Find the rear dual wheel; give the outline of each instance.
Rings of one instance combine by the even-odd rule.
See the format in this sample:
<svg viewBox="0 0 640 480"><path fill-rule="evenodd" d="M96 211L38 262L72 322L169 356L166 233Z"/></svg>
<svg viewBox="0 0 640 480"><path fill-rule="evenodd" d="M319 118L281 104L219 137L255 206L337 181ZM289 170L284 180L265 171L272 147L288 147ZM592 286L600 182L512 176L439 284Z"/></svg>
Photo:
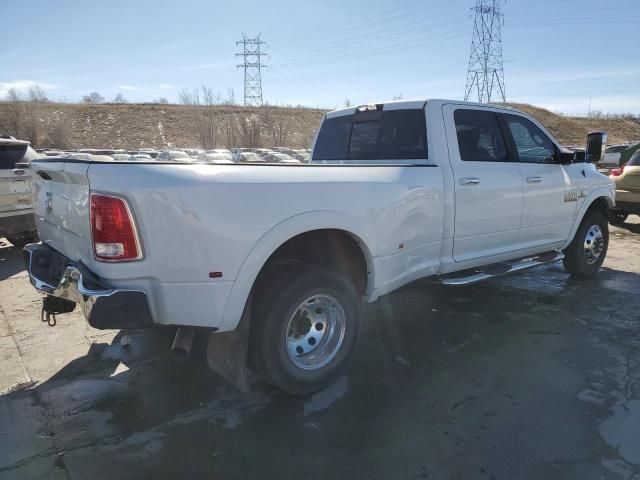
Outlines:
<svg viewBox="0 0 640 480"><path fill-rule="evenodd" d="M250 354L253 367L270 383L289 393L296 394L308 394L324 388L336 378L354 350L359 333L360 299L353 285L341 274L324 268L302 263L293 263L290 268L270 277L262 291L257 292L251 330Z"/></svg>

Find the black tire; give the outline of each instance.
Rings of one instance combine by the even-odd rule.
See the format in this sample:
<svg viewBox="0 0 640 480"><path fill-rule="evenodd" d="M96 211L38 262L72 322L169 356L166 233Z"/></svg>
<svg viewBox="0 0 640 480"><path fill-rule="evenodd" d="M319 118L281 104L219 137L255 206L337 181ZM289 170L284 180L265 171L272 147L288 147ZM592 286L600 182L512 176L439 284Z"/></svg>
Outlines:
<svg viewBox="0 0 640 480"><path fill-rule="evenodd" d="M287 270L269 278L262 283L263 287L255 295L251 326L250 357L253 369L262 375L266 381L291 394L298 395L306 395L322 389L333 381L342 369L355 348L359 332L360 310L360 299L354 287L343 275L320 267L297 262L289 265ZM304 301L317 296L333 299L338 304L344 314L344 329L341 343L329 350L336 353L331 356L327 355L327 363L311 369L306 369L296 365L288 352L287 343L291 331L289 323L294 316L300 320L301 307ZM321 335L334 339L329 333L342 331L338 328L328 327ZM316 354L320 353L325 342L319 339ZM315 320L311 320L309 329L313 329ZM294 360L301 361L303 354Z"/></svg>
<svg viewBox="0 0 640 480"><path fill-rule="evenodd" d="M609 242L609 235L607 218L604 213L594 210L585 215L571 243L564 251L565 257L563 261L565 270L575 277L586 278L594 276L600 268L606 256ZM599 255L594 258L591 245L600 249ZM594 229L599 229L602 239L598 238L598 234L594 235ZM598 240L594 242L594 237Z"/></svg>
<svg viewBox="0 0 640 480"><path fill-rule="evenodd" d="M30 243L36 242L38 238L37 233L32 232L22 234L7 236L7 240L16 248L21 248Z"/></svg>
<svg viewBox="0 0 640 480"><path fill-rule="evenodd" d="M608 221L613 225L618 226L623 225L628 217L628 214L620 210L609 210L608 215Z"/></svg>

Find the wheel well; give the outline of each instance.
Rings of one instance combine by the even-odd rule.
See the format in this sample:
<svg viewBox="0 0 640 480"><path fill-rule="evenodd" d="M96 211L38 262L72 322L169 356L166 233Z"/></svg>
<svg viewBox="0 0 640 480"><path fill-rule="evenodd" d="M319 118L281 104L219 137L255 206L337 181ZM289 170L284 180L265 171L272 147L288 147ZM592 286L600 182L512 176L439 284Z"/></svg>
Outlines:
<svg viewBox="0 0 640 480"><path fill-rule="evenodd" d="M299 261L325 267L341 273L349 279L360 294L365 294L367 289L369 272L366 259L358 240L346 231L334 229L323 229L306 232L293 237L280 246L269 258L263 267L257 279L256 284L264 280L275 267L289 261Z"/></svg>
<svg viewBox="0 0 640 480"><path fill-rule="evenodd" d="M585 215L592 211L599 211L606 216L609 209L609 205L607 199L604 197L599 197L593 201L587 210Z"/></svg>

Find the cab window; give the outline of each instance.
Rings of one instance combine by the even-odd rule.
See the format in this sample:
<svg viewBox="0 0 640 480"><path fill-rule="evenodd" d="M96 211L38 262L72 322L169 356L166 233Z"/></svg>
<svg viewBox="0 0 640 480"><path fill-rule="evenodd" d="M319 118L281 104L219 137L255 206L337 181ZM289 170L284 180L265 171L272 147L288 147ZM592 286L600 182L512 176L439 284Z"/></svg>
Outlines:
<svg viewBox="0 0 640 480"><path fill-rule="evenodd" d="M483 110L459 109L454 112L454 119L461 161L468 161L504 162L509 161L503 136L495 113Z"/></svg>
<svg viewBox="0 0 640 480"><path fill-rule="evenodd" d="M400 109L387 111L382 110L361 112L349 115L326 119L323 123L317 139L313 154L313 161L332 160L356 161L361 160L393 160L426 159L428 155L426 136L426 124L425 113L423 109Z"/></svg>
<svg viewBox="0 0 640 480"><path fill-rule="evenodd" d="M519 162L526 163L555 163L556 154L553 142L549 138L541 129L528 119L516 115L504 114L503 116L511 134L514 142L515 148L518 154Z"/></svg>

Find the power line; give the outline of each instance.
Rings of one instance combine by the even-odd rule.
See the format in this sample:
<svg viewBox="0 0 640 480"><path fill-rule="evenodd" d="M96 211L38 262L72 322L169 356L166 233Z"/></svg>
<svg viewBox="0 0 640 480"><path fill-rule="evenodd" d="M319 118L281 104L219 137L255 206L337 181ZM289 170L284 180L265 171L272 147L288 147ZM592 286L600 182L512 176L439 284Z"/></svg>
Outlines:
<svg viewBox="0 0 640 480"><path fill-rule="evenodd" d="M263 106L263 101L261 74L261 69L266 66L261 64L262 56L268 55L261 51L261 47L265 42L260 39L260 34L254 38L248 38L243 32L243 40L236 42L236 45L243 45L243 53L236 53L236 57L243 56L243 63L236 66L244 69L244 106Z"/></svg>
<svg viewBox="0 0 640 480"><path fill-rule="evenodd" d="M500 7L501 0L476 0L476 5L470 10L474 15L474 25L472 42L468 65L464 100L468 100L475 93L479 102L490 102L495 89L502 102L506 102L502 48L501 30L503 18Z"/></svg>
<svg viewBox="0 0 640 480"><path fill-rule="evenodd" d="M289 31L283 35L272 35L270 43L285 41L298 40L303 36L307 37L312 36L315 38L321 35L332 35L336 33L348 33L358 31L369 27L379 19L383 20L383 23L388 23L391 18L407 15L407 11L419 6L419 11L423 11L424 5L424 0L417 0L401 6L389 6L386 2L382 2L376 7L368 8L365 16L359 14L355 16L345 18L344 15L337 19L328 20L320 23L314 22L309 25L305 25L298 28L298 31Z"/></svg>
<svg viewBox="0 0 640 480"><path fill-rule="evenodd" d="M296 61L280 64L289 66L310 65L314 65L330 63L335 63L340 61L353 60L382 55L388 53L399 51L405 51L465 36L466 28L459 28L448 31L438 33L421 41L409 42L405 40L401 42L374 49L369 48L364 50L338 55L329 55L307 61Z"/></svg>
<svg viewBox="0 0 640 480"><path fill-rule="evenodd" d="M317 39L313 39L315 43L294 45L292 48L276 48L281 54L297 56L302 55L308 56L311 53L315 54L329 50L337 51L339 53L344 53L347 47L358 46L362 46L367 50L371 49L372 39L379 43L384 40L388 40L400 37L408 38L412 33L422 33L432 31L434 27L438 28L455 23L458 19L458 15L442 14L426 18L419 18L395 25L388 25L381 28L371 28L350 33L347 38L339 36L333 36L329 39L324 41L317 41ZM271 49L276 49L270 41Z"/></svg>

